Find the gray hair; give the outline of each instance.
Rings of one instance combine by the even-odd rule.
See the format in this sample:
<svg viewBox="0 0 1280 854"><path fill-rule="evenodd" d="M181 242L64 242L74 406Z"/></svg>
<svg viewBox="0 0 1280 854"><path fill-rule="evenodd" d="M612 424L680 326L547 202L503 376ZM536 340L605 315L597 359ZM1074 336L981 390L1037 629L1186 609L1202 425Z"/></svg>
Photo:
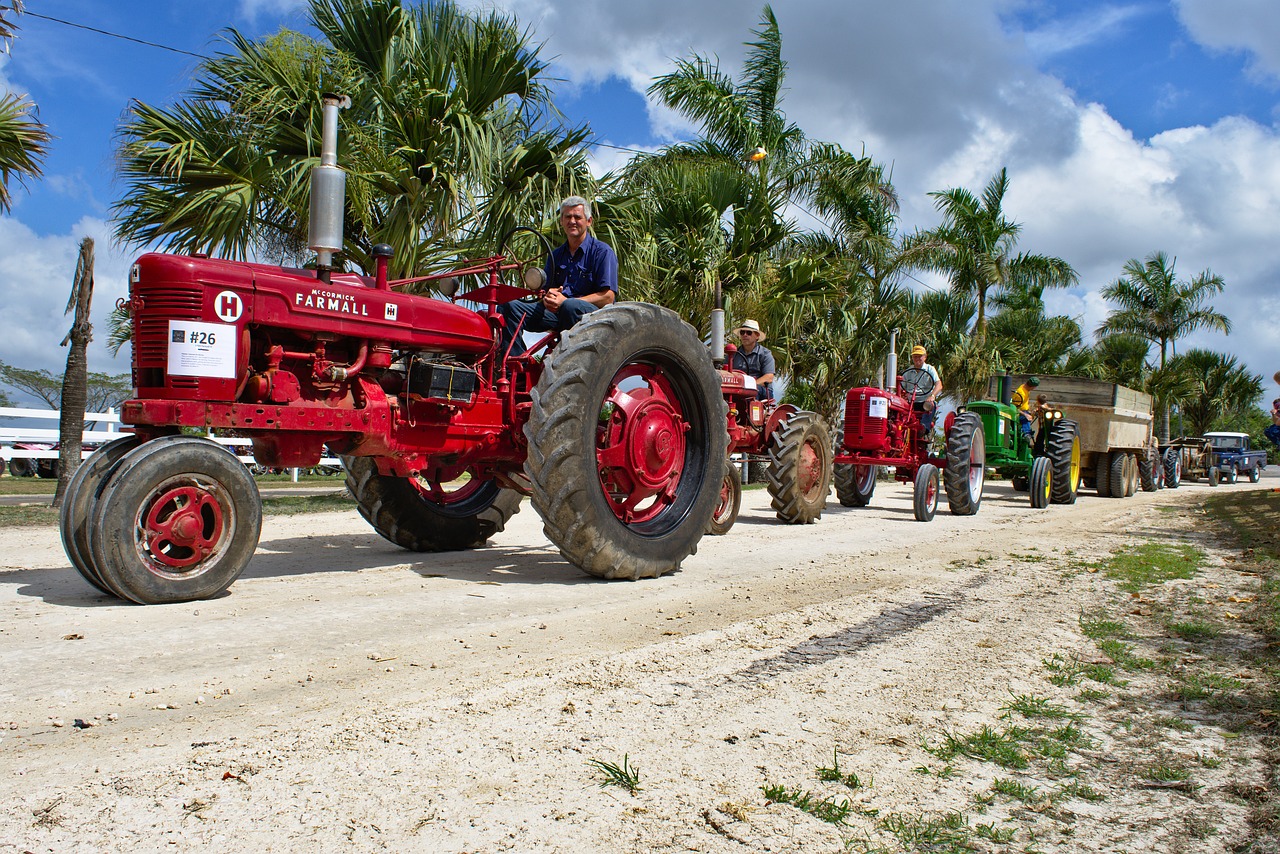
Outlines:
<svg viewBox="0 0 1280 854"><path fill-rule="evenodd" d="M591 203L583 197L574 195L567 197L561 202L560 209L561 213L570 208L582 206L587 219L593 219L593 212Z"/></svg>

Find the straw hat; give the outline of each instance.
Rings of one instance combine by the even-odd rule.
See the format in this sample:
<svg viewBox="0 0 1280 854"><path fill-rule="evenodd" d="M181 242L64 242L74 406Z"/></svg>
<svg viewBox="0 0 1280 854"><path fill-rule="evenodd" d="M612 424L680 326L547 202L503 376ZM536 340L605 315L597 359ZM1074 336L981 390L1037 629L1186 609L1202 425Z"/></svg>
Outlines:
<svg viewBox="0 0 1280 854"><path fill-rule="evenodd" d="M757 342L763 342L767 336L761 329L758 323L753 319L747 319L737 328L733 332L740 337L743 331L749 331L758 333Z"/></svg>

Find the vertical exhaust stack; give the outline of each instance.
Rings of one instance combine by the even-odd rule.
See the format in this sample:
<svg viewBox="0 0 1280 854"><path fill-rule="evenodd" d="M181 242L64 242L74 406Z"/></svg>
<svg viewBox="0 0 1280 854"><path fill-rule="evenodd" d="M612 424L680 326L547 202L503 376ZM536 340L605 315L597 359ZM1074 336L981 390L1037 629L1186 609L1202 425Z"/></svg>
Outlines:
<svg viewBox="0 0 1280 854"><path fill-rule="evenodd" d="M711 353L713 362L718 368L722 366L726 360L725 349L725 332L721 285L718 276L715 281L714 298L714 307L711 313Z"/></svg>
<svg viewBox="0 0 1280 854"><path fill-rule="evenodd" d="M892 392L896 391L897 371L896 339L898 330L895 329L890 331L889 344L889 350L886 365L886 387L888 391Z"/></svg>
<svg viewBox="0 0 1280 854"><path fill-rule="evenodd" d="M342 250L344 233L343 224L345 200L345 173L337 164L338 110L350 107L350 97L325 93L323 97L321 163L312 169L309 221L309 248L317 253L317 277L328 282L333 265L333 256Z"/></svg>

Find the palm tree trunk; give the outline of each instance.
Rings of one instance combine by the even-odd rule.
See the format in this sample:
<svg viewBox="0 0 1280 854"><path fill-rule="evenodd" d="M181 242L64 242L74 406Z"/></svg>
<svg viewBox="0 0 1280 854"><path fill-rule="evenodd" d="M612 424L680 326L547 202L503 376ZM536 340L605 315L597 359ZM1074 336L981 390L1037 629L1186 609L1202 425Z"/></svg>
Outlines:
<svg viewBox="0 0 1280 854"><path fill-rule="evenodd" d="M68 483L80 461L87 391L87 345L92 339L90 309L94 279L94 240L87 237L81 240L79 258L66 313L74 312L73 325L61 343L65 346L70 343L64 376L60 405L60 447L58 481L52 507L60 507Z"/></svg>

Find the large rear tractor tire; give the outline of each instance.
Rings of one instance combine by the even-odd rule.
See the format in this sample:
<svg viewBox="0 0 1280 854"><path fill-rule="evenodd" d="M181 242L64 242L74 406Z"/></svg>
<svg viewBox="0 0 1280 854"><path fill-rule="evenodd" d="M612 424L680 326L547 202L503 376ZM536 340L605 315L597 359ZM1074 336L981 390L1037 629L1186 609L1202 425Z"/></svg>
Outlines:
<svg viewBox="0 0 1280 854"><path fill-rule="evenodd" d="M1036 457L1033 462L1030 475L1030 499L1031 507L1035 509L1042 509L1048 507L1051 499L1053 470L1052 461L1047 457Z"/></svg>
<svg viewBox="0 0 1280 854"><path fill-rule="evenodd" d="M1182 478L1182 458L1181 451L1177 448L1170 448L1165 452L1162 463L1164 470L1166 488L1173 489L1179 488Z"/></svg>
<svg viewBox="0 0 1280 854"><path fill-rule="evenodd" d="M386 540L408 550L418 552L456 551L479 547L496 534L501 532L512 515L519 511L521 497L518 492L500 487L495 481L471 479L452 491L421 480L380 474L375 459L367 457L343 457L347 488L355 499L361 516Z"/></svg>
<svg viewBox="0 0 1280 854"><path fill-rule="evenodd" d="M544 520L544 532L569 562L597 578L624 579L654 578L675 570L697 547L720 500L727 441L726 409L719 378L696 331L668 309L643 303L620 303L590 314L563 334L532 393L532 414L525 428L529 449L525 470L533 486L532 503Z"/></svg>
<svg viewBox="0 0 1280 854"><path fill-rule="evenodd" d="M913 502L913 510L917 521L928 522L934 518L938 504L940 490L939 479L940 472L937 467L932 464L926 463L919 467L914 481Z"/></svg>
<svg viewBox="0 0 1280 854"><path fill-rule="evenodd" d="M956 419L946 438L947 463L943 476L950 512L955 515L975 515L980 506L985 478L985 440L980 416L972 412L964 412Z"/></svg>
<svg viewBox="0 0 1280 854"><path fill-rule="evenodd" d="M134 435L115 440L99 448L78 467L68 483L59 512L59 529L64 549L73 566L82 577L98 590L113 596L121 595L110 589L94 568L88 542L88 527L94 502L112 471L121 458L140 444L141 440Z"/></svg>
<svg viewBox="0 0 1280 854"><path fill-rule="evenodd" d="M1074 504L1077 498L1081 474L1081 450L1077 422L1070 420L1061 420L1055 428L1052 436L1049 440L1047 449L1051 467L1051 502L1057 504Z"/></svg>
<svg viewBox="0 0 1280 854"><path fill-rule="evenodd" d="M830 490L832 475L832 442L829 430L821 417L811 412L801 411L794 414L778 425L770 438L768 449L767 487L772 499L771 505L780 520L794 524L811 524L821 516Z"/></svg>
<svg viewBox="0 0 1280 854"><path fill-rule="evenodd" d="M731 461L726 460L719 501L712 516L707 533L718 536L727 534L735 522L740 510L742 494L741 476L737 465Z"/></svg>
<svg viewBox="0 0 1280 854"><path fill-rule="evenodd" d="M88 530L88 542L94 568L105 585L122 597L141 604L171 603L210 598L229 587L248 564L256 549L261 529L261 503L254 479L234 455L217 443L204 439L177 436L153 439L129 451L118 461L93 505L93 514Z"/></svg>
<svg viewBox="0 0 1280 854"><path fill-rule="evenodd" d="M838 499L844 507L863 507L869 503L874 492L877 474L875 466L856 466L848 464L839 464L834 467L833 475Z"/></svg>

